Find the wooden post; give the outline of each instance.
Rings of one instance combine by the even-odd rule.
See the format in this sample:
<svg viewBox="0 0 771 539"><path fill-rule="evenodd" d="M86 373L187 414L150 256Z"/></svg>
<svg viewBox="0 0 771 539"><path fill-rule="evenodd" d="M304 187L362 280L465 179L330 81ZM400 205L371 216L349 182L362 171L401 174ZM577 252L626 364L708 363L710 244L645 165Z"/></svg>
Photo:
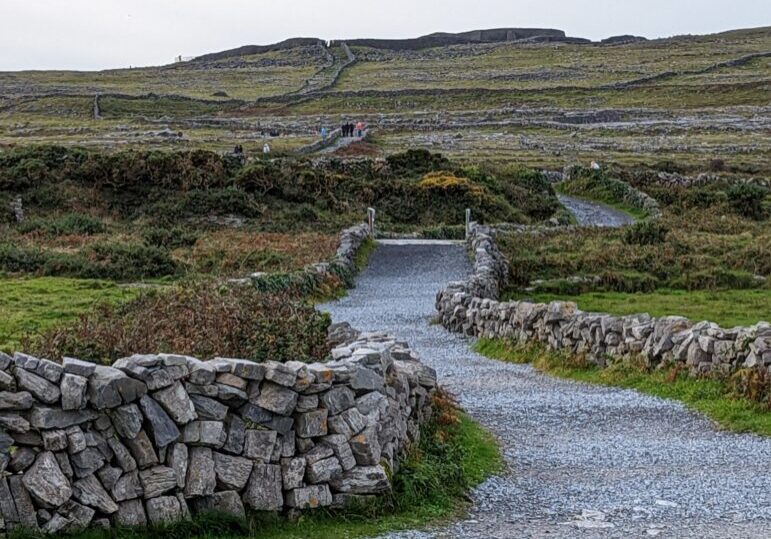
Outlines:
<svg viewBox="0 0 771 539"><path fill-rule="evenodd" d="M374 239L375 233L375 224L376 210L373 208L368 208L367 212L368 214L368 222L370 237Z"/></svg>
<svg viewBox="0 0 771 539"><path fill-rule="evenodd" d="M471 211L470 209L466 209L465 216L465 236L466 240L468 240L470 235L471 215Z"/></svg>

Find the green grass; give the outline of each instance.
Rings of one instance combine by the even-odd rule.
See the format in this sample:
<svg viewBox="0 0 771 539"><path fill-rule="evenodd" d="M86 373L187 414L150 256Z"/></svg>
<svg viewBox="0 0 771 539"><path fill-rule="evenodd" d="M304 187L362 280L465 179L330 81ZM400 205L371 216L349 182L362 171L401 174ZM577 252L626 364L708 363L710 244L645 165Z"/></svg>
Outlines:
<svg viewBox="0 0 771 539"><path fill-rule="evenodd" d="M464 497L456 492L458 485L451 484L446 474L447 469L461 470L467 487L472 487L503 468L503 463L496 443L490 434L466 416L460 413L458 424L440 427L446 443L422 442L408 459L402 472L395 477L397 492L370 505L338 511L321 510L303 513L294 522L273 514L253 514L246 522L220 515L199 515L189 522L183 522L168 526L143 529L88 530L69 536L78 539L183 539L191 538L322 539L351 539L372 536L392 531L420 528L446 521L461 514L467 504ZM10 536L14 539L31 539L39 537L28 532L16 532ZM400 509L390 510L383 506L394 506ZM417 491L412 490L418 484Z"/></svg>
<svg viewBox="0 0 771 539"><path fill-rule="evenodd" d="M107 281L44 277L42 278L0 278L0 350L11 351L18 347L24 337L38 334L59 324L71 321L92 309L94 305L104 302L115 303L130 300L137 295L136 290L119 288L116 284Z"/></svg>
<svg viewBox="0 0 771 539"><path fill-rule="evenodd" d="M580 357L571 357L566 354L550 352L539 345L517 346L507 341L482 339L475 346L476 351L492 359L514 363L531 363L538 369L553 376L583 382L636 390L642 393L662 398L680 401L693 410L703 413L723 428L736 432L749 432L771 437L771 411L754 402L733 393L727 380L695 378L688 376L685 372L668 369L652 371L630 362L616 363L605 369L588 365Z"/></svg>
<svg viewBox="0 0 771 539"><path fill-rule="evenodd" d="M372 255L377 247L376 241L368 237L361 245L356 254L355 262L355 266L358 272L363 271L367 266Z"/></svg>
<svg viewBox="0 0 771 539"><path fill-rule="evenodd" d="M683 316L695 321L707 320L718 324L725 328L754 325L760 321L771 321L771 290L765 289L747 290L692 291L664 289L649 293L592 292L579 295L567 295L544 293L533 294L521 292L514 295L520 299L526 299L541 303L548 303L552 301L572 301L577 303L580 309L586 312L599 312L620 315L647 313L655 317L668 316Z"/></svg>

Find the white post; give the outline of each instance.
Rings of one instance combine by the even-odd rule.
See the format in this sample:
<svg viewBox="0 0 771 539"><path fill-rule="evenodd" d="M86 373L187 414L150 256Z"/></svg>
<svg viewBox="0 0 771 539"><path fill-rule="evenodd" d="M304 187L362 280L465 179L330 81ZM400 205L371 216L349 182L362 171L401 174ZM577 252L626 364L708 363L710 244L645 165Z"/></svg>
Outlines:
<svg viewBox="0 0 771 539"><path fill-rule="evenodd" d="M470 235L471 214L471 210L470 209L466 209L465 216L465 234L466 240L468 240Z"/></svg>
<svg viewBox="0 0 771 539"><path fill-rule="evenodd" d="M368 222L370 237L374 239L375 233L375 224L376 210L373 208L368 208L367 212L368 214Z"/></svg>

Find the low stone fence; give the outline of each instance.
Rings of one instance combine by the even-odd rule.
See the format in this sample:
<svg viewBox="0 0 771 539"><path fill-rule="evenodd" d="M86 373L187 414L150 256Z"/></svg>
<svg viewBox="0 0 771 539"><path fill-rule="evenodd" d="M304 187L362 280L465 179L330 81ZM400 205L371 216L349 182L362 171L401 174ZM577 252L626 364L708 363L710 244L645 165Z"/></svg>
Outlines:
<svg viewBox="0 0 771 539"><path fill-rule="evenodd" d="M329 275L334 275L340 278L347 284L352 284L351 281L356 271L356 259L360 248L371 235L368 223L363 223L346 228L341 232L337 251L334 258L330 261L311 264L299 271L287 273L256 273L245 279L234 280L235 283L246 284L250 283L259 290L266 291L275 291L295 285L312 284Z"/></svg>
<svg viewBox="0 0 771 539"><path fill-rule="evenodd" d="M604 367L608 361L642 358L650 367L665 364L685 364L694 375L713 371L727 374L745 368L757 368L771 372L771 324L763 321L753 326L727 329L710 322L693 323L682 317L654 318L646 314L622 316L583 312L572 302L553 302L547 305L522 301L500 302L498 298L508 270L507 263L495 244L492 230L473 223L470 228L469 244L475 256L474 271L467 281L451 283L438 294L436 306L443 326L452 331L483 338L506 338L518 343L541 343L553 350L564 350L576 354L584 354L595 363Z"/></svg>
<svg viewBox="0 0 771 539"><path fill-rule="evenodd" d="M342 129L336 129L328 134L327 138L318 140L318 141L302 147L296 150L296 154L305 155L315 153L336 143L342 136Z"/></svg>
<svg viewBox="0 0 771 539"><path fill-rule="evenodd" d="M23 527L51 533L95 526L130 526L164 523L189 517L191 511L214 511L243 516L247 508L263 512L345 505L350 500L382 494L390 489L389 473L397 469L398 459L418 437L421 423L430 417L437 376L403 343L381 334L359 334L347 328L329 363L255 363L247 360L218 358L209 361L169 354L131 356L106 367L68 358L61 364L17 353L13 358L0 353L0 533Z"/></svg>
<svg viewBox="0 0 771 539"><path fill-rule="evenodd" d="M656 219L660 218L662 214L659 203L654 198L643 192L635 188L628 183L618 179L612 178L603 178L603 182L616 193L619 199L630 206L638 209L644 212L649 219ZM576 166L565 167L562 176L562 181L567 182L579 175L586 170L584 167Z"/></svg>

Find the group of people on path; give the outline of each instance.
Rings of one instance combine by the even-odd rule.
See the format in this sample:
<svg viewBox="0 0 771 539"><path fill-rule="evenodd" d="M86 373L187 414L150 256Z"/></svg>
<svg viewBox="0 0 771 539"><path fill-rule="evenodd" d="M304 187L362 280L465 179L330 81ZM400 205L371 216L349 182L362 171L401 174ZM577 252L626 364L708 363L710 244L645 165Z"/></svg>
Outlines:
<svg viewBox="0 0 771 539"><path fill-rule="evenodd" d="M364 133L365 128L365 124L361 121L355 124L351 123L346 123L341 126L342 136L346 138L351 137L362 137Z"/></svg>

